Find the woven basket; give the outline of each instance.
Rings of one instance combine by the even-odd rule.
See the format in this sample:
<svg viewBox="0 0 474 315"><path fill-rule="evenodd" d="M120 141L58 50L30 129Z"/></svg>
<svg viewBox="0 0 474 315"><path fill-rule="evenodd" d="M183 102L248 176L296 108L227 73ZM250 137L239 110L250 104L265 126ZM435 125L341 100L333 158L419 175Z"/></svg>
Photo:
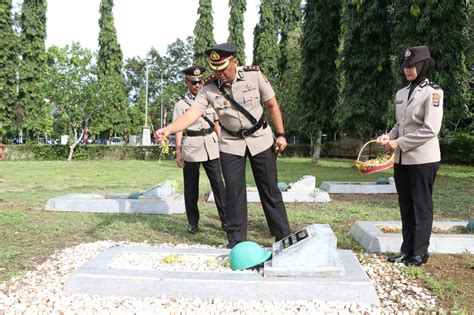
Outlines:
<svg viewBox="0 0 474 315"><path fill-rule="evenodd" d="M383 156L373 160L361 161L360 158L363 151L367 145L373 142L376 142L376 140L371 140L364 144L360 151L357 160L354 162L359 172L363 174L375 173L392 167L394 163L394 152L391 150L386 151Z"/></svg>

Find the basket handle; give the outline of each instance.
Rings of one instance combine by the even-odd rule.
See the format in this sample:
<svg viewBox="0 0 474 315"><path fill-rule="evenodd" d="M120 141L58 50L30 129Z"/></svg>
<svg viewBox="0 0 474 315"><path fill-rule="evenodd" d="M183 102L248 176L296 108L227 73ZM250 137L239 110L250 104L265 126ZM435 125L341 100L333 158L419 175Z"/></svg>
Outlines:
<svg viewBox="0 0 474 315"><path fill-rule="evenodd" d="M359 154L357 158L357 161L359 161L361 155L365 147L369 144L373 142L375 142L378 140L371 140L367 142L362 146L362 148L360 150Z"/></svg>

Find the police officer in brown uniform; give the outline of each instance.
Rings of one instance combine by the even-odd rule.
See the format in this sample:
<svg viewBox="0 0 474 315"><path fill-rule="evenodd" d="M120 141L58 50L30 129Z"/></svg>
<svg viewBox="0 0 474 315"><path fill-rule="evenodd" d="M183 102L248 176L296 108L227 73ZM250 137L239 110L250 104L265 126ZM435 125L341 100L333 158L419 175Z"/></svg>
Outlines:
<svg viewBox="0 0 474 315"><path fill-rule="evenodd" d="M277 186L276 154L283 151L287 145L281 113L272 87L257 66L249 66L239 67L234 55L237 49L233 43L223 43L216 46L206 51L210 59L209 64L214 74L208 79L196 98L191 109L173 123L155 133L157 139L177 131L184 129L191 124L209 107L213 107L219 117L222 130L220 142L220 150L221 164L226 187L226 217L228 226L227 235L229 242L227 247L231 248L240 242L246 240L247 234L247 202L245 172L246 158L249 158L252 169L270 232L277 241L291 234L286 211L281 194ZM268 109L276 131L276 148L274 148L274 139L272 131L264 119L264 105Z"/></svg>
<svg viewBox="0 0 474 315"><path fill-rule="evenodd" d="M387 259L391 262L402 262L408 265L420 265L428 261L428 251L433 219L432 189L440 163L440 150L438 136L442 124L443 110L443 92L439 86L428 80L435 64L427 46L418 46L407 49L401 65L405 75L410 84L397 92L396 97L396 118L397 122L389 133L378 138L377 142L395 150L395 157L394 176L399 199L399 204L401 213L403 241L401 247L401 252L397 255Z"/></svg>
<svg viewBox="0 0 474 315"><path fill-rule="evenodd" d="M226 230L225 207L225 190L220 167L218 141L220 133L220 128L217 115L212 108L207 108L199 118L183 132L183 131L176 132L176 162L178 166L183 168L185 205L187 218L189 223L188 232L193 235L198 232L199 214L198 205L197 205L199 193L199 178L200 164L202 164L208 177L214 196L216 205L223 229ZM192 105L196 96L204 84L203 72L205 72L205 68L198 66L192 66L182 71L185 76L185 83L189 89L176 103L174 109L173 120L184 114Z"/></svg>

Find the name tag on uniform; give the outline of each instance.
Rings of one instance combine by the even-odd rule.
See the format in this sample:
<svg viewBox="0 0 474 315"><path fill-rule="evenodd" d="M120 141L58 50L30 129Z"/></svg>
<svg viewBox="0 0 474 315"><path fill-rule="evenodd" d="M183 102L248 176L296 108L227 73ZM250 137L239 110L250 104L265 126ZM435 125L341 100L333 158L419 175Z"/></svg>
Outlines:
<svg viewBox="0 0 474 315"><path fill-rule="evenodd" d="M396 104L401 104L404 102L401 100L396 100Z"/></svg>

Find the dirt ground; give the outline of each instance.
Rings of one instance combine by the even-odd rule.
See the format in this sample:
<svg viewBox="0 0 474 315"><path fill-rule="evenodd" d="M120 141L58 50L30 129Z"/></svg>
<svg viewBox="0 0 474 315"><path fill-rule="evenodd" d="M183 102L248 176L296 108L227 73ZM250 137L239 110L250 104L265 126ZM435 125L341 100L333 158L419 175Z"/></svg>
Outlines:
<svg viewBox="0 0 474 315"><path fill-rule="evenodd" d="M474 255L470 254L432 254L429 259L428 263L423 265L424 270L433 278L446 282L451 282L456 285L452 288L446 283L444 287L446 289L438 292L438 302L441 307L448 311L456 310L456 305L451 304L453 300L460 301L458 307L465 308L468 314L474 314ZM425 283L425 286L430 287L430 285ZM437 291L436 287L431 290ZM454 294L457 298L453 299Z"/></svg>

